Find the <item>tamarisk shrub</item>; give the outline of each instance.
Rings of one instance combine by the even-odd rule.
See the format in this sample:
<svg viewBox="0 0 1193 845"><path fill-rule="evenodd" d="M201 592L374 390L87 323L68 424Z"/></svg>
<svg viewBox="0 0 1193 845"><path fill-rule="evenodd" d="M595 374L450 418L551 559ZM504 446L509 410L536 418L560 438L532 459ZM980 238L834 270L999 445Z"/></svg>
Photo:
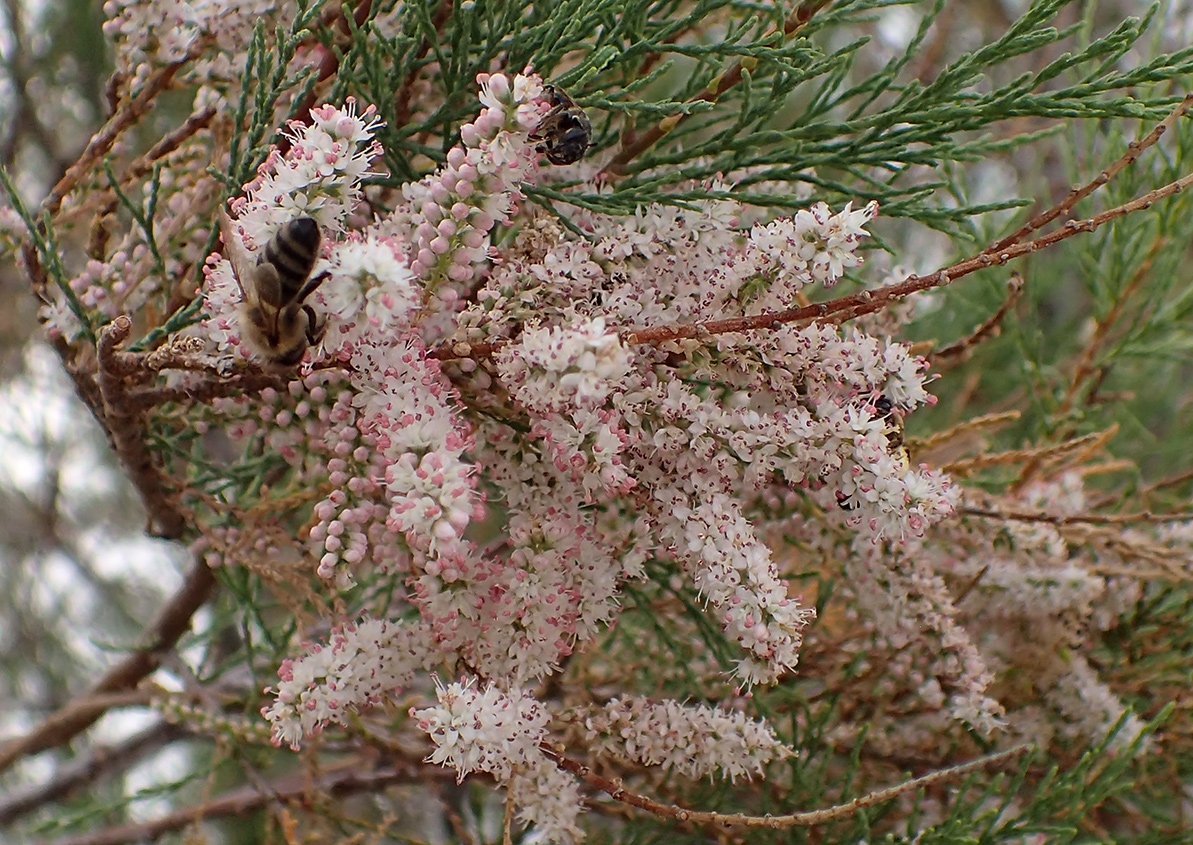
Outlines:
<svg viewBox="0 0 1193 845"><path fill-rule="evenodd" d="M141 494L154 533L185 544L197 565L174 605L197 617L196 648L177 650L157 676L155 712L195 733L262 745L262 763L242 761L263 802L294 833L284 773L297 753L312 771L333 770L316 790L373 794L378 830L452 782L501 787L505 836L550 843L649 834L651 824L780 829L825 824L825 841L979 834L1026 842L1039 824L1082 824L1131 767L1162 755L1155 718L1166 702L1119 664L1142 649L1128 629L1188 605L1183 585L1193 570L1193 522L1182 508L1161 514L1146 495L1188 480L1115 487L1100 480L1127 467L1106 457L1114 430L1073 422L1112 366L1102 354L1145 284L1119 290L1089 328L1045 434L1016 428L1027 375L1001 407L949 385L1013 320L1027 282L1016 276L994 314L952 344L901 336L946 321L956 280L1074 241L1183 189L1183 177L1044 235L1044 229L1174 129L1182 152L1189 99L1162 95L1100 100L1089 82L1045 87L1063 68L988 92L974 75L1072 34L1046 26L1065 3L1037 3L989 48L940 70L937 83L895 82L939 10L880 72L852 67L854 47L828 56L813 36L853 26L854 3L770 9L753 25L733 5L654 7L645 23L601 0L575 3L574 32L540 9L471 1L430 11L409 5L154 4L109 0L104 31L116 53L115 115L35 215L6 176L13 210L3 218L40 302L40 319ZM1022 228L942 270L924 272L901 217L930 222L958 237L984 211L1010 221L1015 202L949 202L886 175L1003 152L1030 139L963 141L998 120L1079 111L1097 119L1127 115L1161 122L1098 178ZM259 255L289 220L311 216L323 234L310 305L322 330L292 373L263 368L243 340L241 289L215 222L220 208L232 219L228 236ZM576 165L552 166L540 151L542 121L555 104L547 84L566 86L589 108L595 147ZM155 146L133 154L123 133L171 86L191 92L190 115ZM977 800L937 786L984 763L1002 762L1034 746L1018 780ZM1186 50L1098 82L1134 90L1193 70ZM1071 59L1073 66L1107 68L1147 23L1133 20ZM461 840L487 837L484 801L467 821L446 805ZM616 22L640 28L645 51L603 43ZM674 52L701 68L686 84L655 63ZM1072 802L1057 808L1044 776L1053 759ZM806 104L810 129L782 123L793 102ZM631 820L612 819L602 796L636 809ZM832 63L865 80L842 94ZM754 74L773 82L773 97L761 104ZM716 74L697 47L715 40ZM327 806L321 824L349 818ZM882 802L889 820L862 812Z"/></svg>

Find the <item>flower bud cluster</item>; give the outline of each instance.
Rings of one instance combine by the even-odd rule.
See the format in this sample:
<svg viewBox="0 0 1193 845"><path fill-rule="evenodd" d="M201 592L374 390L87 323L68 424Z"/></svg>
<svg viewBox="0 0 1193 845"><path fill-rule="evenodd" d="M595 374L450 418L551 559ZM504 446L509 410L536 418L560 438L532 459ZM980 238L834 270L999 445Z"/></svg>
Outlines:
<svg viewBox="0 0 1193 845"><path fill-rule="evenodd" d="M303 657L285 660L280 668L278 685L265 691L276 696L275 701L261 713L272 724L274 745L288 745L296 751L302 738L319 733L327 723L344 724L349 713L380 703L413 678L414 672L424 667L429 654L426 631L420 627L374 619L364 620L332 629L329 643L310 647Z"/></svg>
<svg viewBox="0 0 1193 845"><path fill-rule="evenodd" d="M738 711L727 711L706 705L684 705L674 701L655 702L638 696L615 697L585 718L586 738L593 749L635 764L662 766L693 779L721 773L733 781L763 774L766 764L786 759L794 753L779 741L769 726Z"/></svg>
<svg viewBox="0 0 1193 845"><path fill-rule="evenodd" d="M489 235L495 224L508 222L522 196L520 188L523 182L530 181L537 166L537 155L527 136L546 110L541 80L536 76L517 75L511 80L505 73L486 74L478 74L483 109L475 121L460 127L462 145L449 150L446 165L433 175L404 187L404 195L413 212L401 223L413 230L411 268L414 275L424 280L428 290L437 291L445 280L458 285L471 281L488 258ZM449 296L445 289L439 296Z"/></svg>
<svg viewBox="0 0 1193 845"><path fill-rule="evenodd" d="M533 823L545 841L565 843L577 841L584 836L578 825L578 817L583 805L575 779L558 770L539 746L548 739L547 728L549 714L533 696L520 688L503 691L490 684L482 690L476 688L473 681L444 685L436 679L437 706L411 711L411 715L436 746L428 761L456 769L459 781L472 772L486 772L502 784L508 784L511 798L519 809L519 818L526 823Z"/></svg>

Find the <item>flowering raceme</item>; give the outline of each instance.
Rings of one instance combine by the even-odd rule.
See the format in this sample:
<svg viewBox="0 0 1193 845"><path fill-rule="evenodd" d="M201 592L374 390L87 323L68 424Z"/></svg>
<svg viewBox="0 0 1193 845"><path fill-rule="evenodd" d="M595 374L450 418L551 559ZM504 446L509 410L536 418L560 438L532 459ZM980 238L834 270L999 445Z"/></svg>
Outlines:
<svg viewBox="0 0 1193 845"><path fill-rule="evenodd" d="M773 683L796 667L804 629L815 614L791 588L751 518L751 505L777 483L800 493L825 519L872 545L916 538L953 510L957 494L940 473L909 467L887 440L888 415L905 415L926 402L924 363L899 344L830 326L778 327L654 345L627 340L626 331L787 308L806 286L832 284L862 262L857 250L877 205L832 211L822 203L788 217L737 228L741 207L727 199L643 207L630 219L561 206L570 228L522 205L525 187L545 178L531 134L551 105L534 75L480 74L482 110L437 172L405 187L396 208L349 232L346 220L362 200L360 184L378 154L373 109L316 107L310 124L291 127L289 152L271 154L234 209L236 233L258 250L289 218L314 215L327 237L315 272L329 274L309 301L327 327L307 356L307 374L266 399L267 412L255 417L246 400L221 400L215 412L244 418L232 432L287 448L304 487L320 492L305 538L321 577L347 589L371 569L406 583L388 598L392 618L361 621L285 665L268 716L277 742L293 746L350 710L378 704L430 665L461 665L490 684L439 686L446 712L415 714L439 749L432 758L465 772L480 768L506 780L527 818L575 839L575 820L542 803L559 797L558 772L535 752L549 729L543 713L524 723L528 744L517 760L508 759L508 739L465 747L459 727L483 723L489 711L540 712L523 685L555 672L617 618L619 591L651 557L676 563L738 652L734 674L742 687ZM752 774L785 751L739 719L639 703L643 719L680 720L700 737L685 760L664 755L682 773ZM241 354L236 285L225 260L212 256L207 268L205 335L222 350ZM732 754L714 736L740 733L746 746ZM518 232L511 241L493 246L498 223ZM303 457L287 429L313 445ZM646 763L665 762L639 750L626 753ZM401 621L412 607L421 621ZM708 185L723 197L730 185Z"/></svg>

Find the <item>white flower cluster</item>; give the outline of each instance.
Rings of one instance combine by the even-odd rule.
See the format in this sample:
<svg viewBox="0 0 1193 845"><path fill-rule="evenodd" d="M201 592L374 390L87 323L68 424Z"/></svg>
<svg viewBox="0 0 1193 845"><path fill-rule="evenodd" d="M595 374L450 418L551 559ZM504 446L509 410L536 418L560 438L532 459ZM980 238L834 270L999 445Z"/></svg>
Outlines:
<svg viewBox="0 0 1193 845"><path fill-rule="evenodd" d="M725 494L715 493L707 499L694 499L678 488L666 488L655 492L660 533L672 553L683 562L697 590L719 614L725 635L743 647L744 656L738 659L736 669L742 685L769 684L796 667L802 631L812 620L816 612L790 597L765 544L760 541L736 500Z"/></svg>
<svg viewBox="0 0 1193 845"><path fill-rule="evenodd" d="M859 633L872 633L895 654L884 673L882 694L911 689L920 700L921 715L891 721L889 735L878 725L871 735L887 749L924 749L934 743L952 720L988 736L1004 729L1045 745L1057 736L1100 742L1121 718L1125 721L1112 746L1124 750L1145 728L1103 680L1082 651L1093 627L1109 627L1141 596L1138 580L1108 578L1099 571L1112 563L1114 550L1136 547L1144 554L1166 553L1193 560L1193 544L1174 544L1172 527L1116 529L1110 548L1101 547L1085 525L1066 532L1046 521L989 521L972 519L940 523L905 547L865 542L860 535L843 544L824 520L807 520L798 533L834 560L844 560L848 589L857 601ZM994 501L971 489L967 493L976 507L1048 513L1061 518L1088 510L1079 473L1067 473L1052 481L1034 483L1013 497ZM1039 692L1050 718L1034 703L1023 706L996 697L995 679L1011 673Z"/></svg>
<svg viewBox="0 0 1193 845"><path fill-rule="evenodd" d="M255 28L262 19L277 25L293 15L296 6L274 0L195 0L159 2L152 0L107 0L102 7L106 18L103 28L105 36L116 47L117 69L130 77L135 88L155 69L182 60L201 38L213 39L215 49L207 49L187 72L188 78L228 80L239 76L239 69L232 66L232 56L244 53Z"/></svg>
<svg viewBox="0 0 1193 845"><path fill-rule="evenodd" d="M284 157L274 149L259 169L256 179L245 187L247 196L232 204L238 215L233 224L249 248L263 249L280 227L299 216L313 216L325 232L339 232L344 220L361 200L360 182L369 172L370 163L381 151L372 134L380 124L371 105L359 115L351 97L342 109L326 105L311 109L311 124L292 125L287 133L293 144ZM315 300L336 308L328 344L334 352L352 343L373 324L366 320L349 320L362 311L380 327L407 320L416 303L410 289L410 275L391 243L351 240L335 246L326 298ZM203 329L219 347L249 354L240 340L237 308L242 296L230 260L213 253L205 268L204 308L209 317ZM373 304L373 309L362 307L362 299ZM324 272L322 262L313 272Z"/></svg>
<svg viewBox="0 0 1193 845"><path fill-rule="evenodd" d="M256 179L245 186L246 197L233 203L238 223L250 246L263 247L282 225L298 216L313 216L325 232L342 232L344 220L362 199L360 181L371 174L371 162L383 152L373 135L381 123L372 104L358 115L354 98L348 97L342 109L327 104L311 109L309 123L292 123L284 133L292 144L284 156L275 149L261 165Z"/></svg>
<svg viewBox="0 0 1193 845"><path fill-rule="evenodd" d="M761 721L750 719L740 712L724 710L706 705L683 705L674 701L653 702L641 697L630 696L615 698L585 718L588 739L594 749L636 764L662 766L693 779L720 773L732 780L762 774L767 764L789 758L793 752L779 741L770 727Z"/></svg>
<svg viewBox="0 0 1193 845"><path fill-rule="evenodd" d="M556 414L573 407L588 410L603 406L616 386L630 373L633 358L614 332L607 332L603 318L595 318L572 327L528 328L517 345L511 346L498 355L497 362L502 380L524 407L541 416Z"/></svg>
<svg viewBox="0 0 1193 845"><path fill-rule="evenodd" d="M831 212L825 205L738 231L736 203L708 199L686 207L648 206L629 219L568 210L588 239L545 220L528 222L511 244L496 248L489 239L495 225L519 222L523 186L541 175L531 134L550 106L537 76L480 75L483 110L435 174L403 188L404 201L362 230L340 236L377 149L373 111L324 106L311 111L311 125L291 127L292 149L269 157L237 208L240 232L259 249L288 219L312 214L329 238L316 271L329 273L310 303L327 321L319 354L347 365L346 381L336 388L302 379L263 420L245 419L242 434L265 427L312 486L329 484L308 537L322 576L347 588L354 568L373 566L407 581L399 603L419 608L425 649L511 688L543 677L616 618L618 587L652 554L677 561L740 654L735 672L743 686L772 682L796 665L803 630L814 614L795 597L748 515L748 502L774 483L786 483L870 540L912 538L952 510L955 495L940 475L910 468L891 449L879 397L905 414L931 399L924 389L923 363L901 346L827 326L783 327L631 349L620 337L625 331L784 307L807 284L831 284L862 261L856 249L877 206ZM564 838L575 835L575 811L554 767L527 770L546 729L528 696L456 685L439 688L444 713L420 712L440 748L436 760L506 779L524 817ZM350 708L381 700L426 656L395 663L341 635L283 668L278 703L268 711L277 740L292 745ZM662 705L640 715L695 730L688 759L668 758L681 771L749 774L780 753L764 730L725 715ZM223 346L234 346L236 293L225 261L208 267L207 333ZM441 365L429 347L508 340L493 360ZM466 533L486 512L482 490L496 493L505 531L480 549ZM460 740L465 717L475 732ZM376 658L383 670L360 674ZM298 434L312 446L303 458ZM464 414L475 401L485 414Z"/></svg>
<svg viewBox="0 0 1193 845"><path fill-rule="evenodd" d="M401 335L410 329L421 307L421 290L405 260L405 244L394 238L377 235L362 237L353 235L334 246L327 268L329 275L313 297L328 316L322 346L327 355L344 359L349 358L358 345L382 342L387 338Z"/></svg>
<svg viewBox="0 0 1193 845"><path fill-rule="evenodd" d="M460 780L472 772L489 772L499 783L508 785L511 798L519 808L519 818L526 823L534 824L545 842L574 843L584 836L577 822L582 803L576 780L558 769L539 746L547 740L548 712L530 695L517 687L505 693L491 684L478 691L472 682L443 685L437 679L436 689L439 706L411 711L411 715L436 746L428 761L455 769Z"/></svg>
<svg viewBox="0 0 1193 845"><path fill-rule="evenodd" d="M297 659L287 659L280 668L277 688L265 690L276 695L274 703L261 712L271 724L274 744L287 744L296 751L302 738L319 733L327 723L343 723L349 713L381 703L412 679L416 671L424 667L430 654L428 633L420 626L411 626L374 619L366 619L333 630L328 643L311 647L307 654Z"/></svg>

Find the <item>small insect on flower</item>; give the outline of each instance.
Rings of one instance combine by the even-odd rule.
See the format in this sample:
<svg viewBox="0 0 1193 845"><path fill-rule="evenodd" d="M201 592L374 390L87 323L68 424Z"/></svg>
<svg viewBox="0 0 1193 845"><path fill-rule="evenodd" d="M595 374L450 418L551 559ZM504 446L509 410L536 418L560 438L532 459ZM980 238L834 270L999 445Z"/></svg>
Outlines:
<svg viewBox="0 0 1193 845"><path fill-rule="evenodd" d="M881 394L874 403L875 417L884 423L883 434L887 442L887 452L895 461L899 473L907 473L911 467L909 453L904 444L905 427L902 416L887 396ZM844 510L853 510L858 506L849 496L838 490L837 495L838 505Z"/></svg>
<svg viewBox="0 0 1193 845"><path fill-rule="evenodd" d="M902 472L907 472L910 468L910 456L904 444L905 427L902 416L895 408L893 404L886 395L880 395L873 405L885 424L884 433L887 440L889 453L898 463Z"/></svg>
<svg viewBox="0 0 1193 845"><path fill-rule="evenodd" d="M574 163L582 159L590 145L592 128L586 113L571 98L564 90L549 84L544 86L545 95L552 107L529 137L533 141L543 141L537 148L554 165L566 165Z"/></svg>
<svg viewBox="0 0 1193 845"><path fill-rule="evenodd" d="M323 321L305 301L330 274L324 272L311 279L310 274L318 257L321 235L318 223L311 217L298 217L284 224L255 259L245 248L223 207L219 211L219 221L226 252L241 294L238 316L243 339L250 350L275 368L291 368L300 363L308 347L319 342L324 328Z"/></svg>

